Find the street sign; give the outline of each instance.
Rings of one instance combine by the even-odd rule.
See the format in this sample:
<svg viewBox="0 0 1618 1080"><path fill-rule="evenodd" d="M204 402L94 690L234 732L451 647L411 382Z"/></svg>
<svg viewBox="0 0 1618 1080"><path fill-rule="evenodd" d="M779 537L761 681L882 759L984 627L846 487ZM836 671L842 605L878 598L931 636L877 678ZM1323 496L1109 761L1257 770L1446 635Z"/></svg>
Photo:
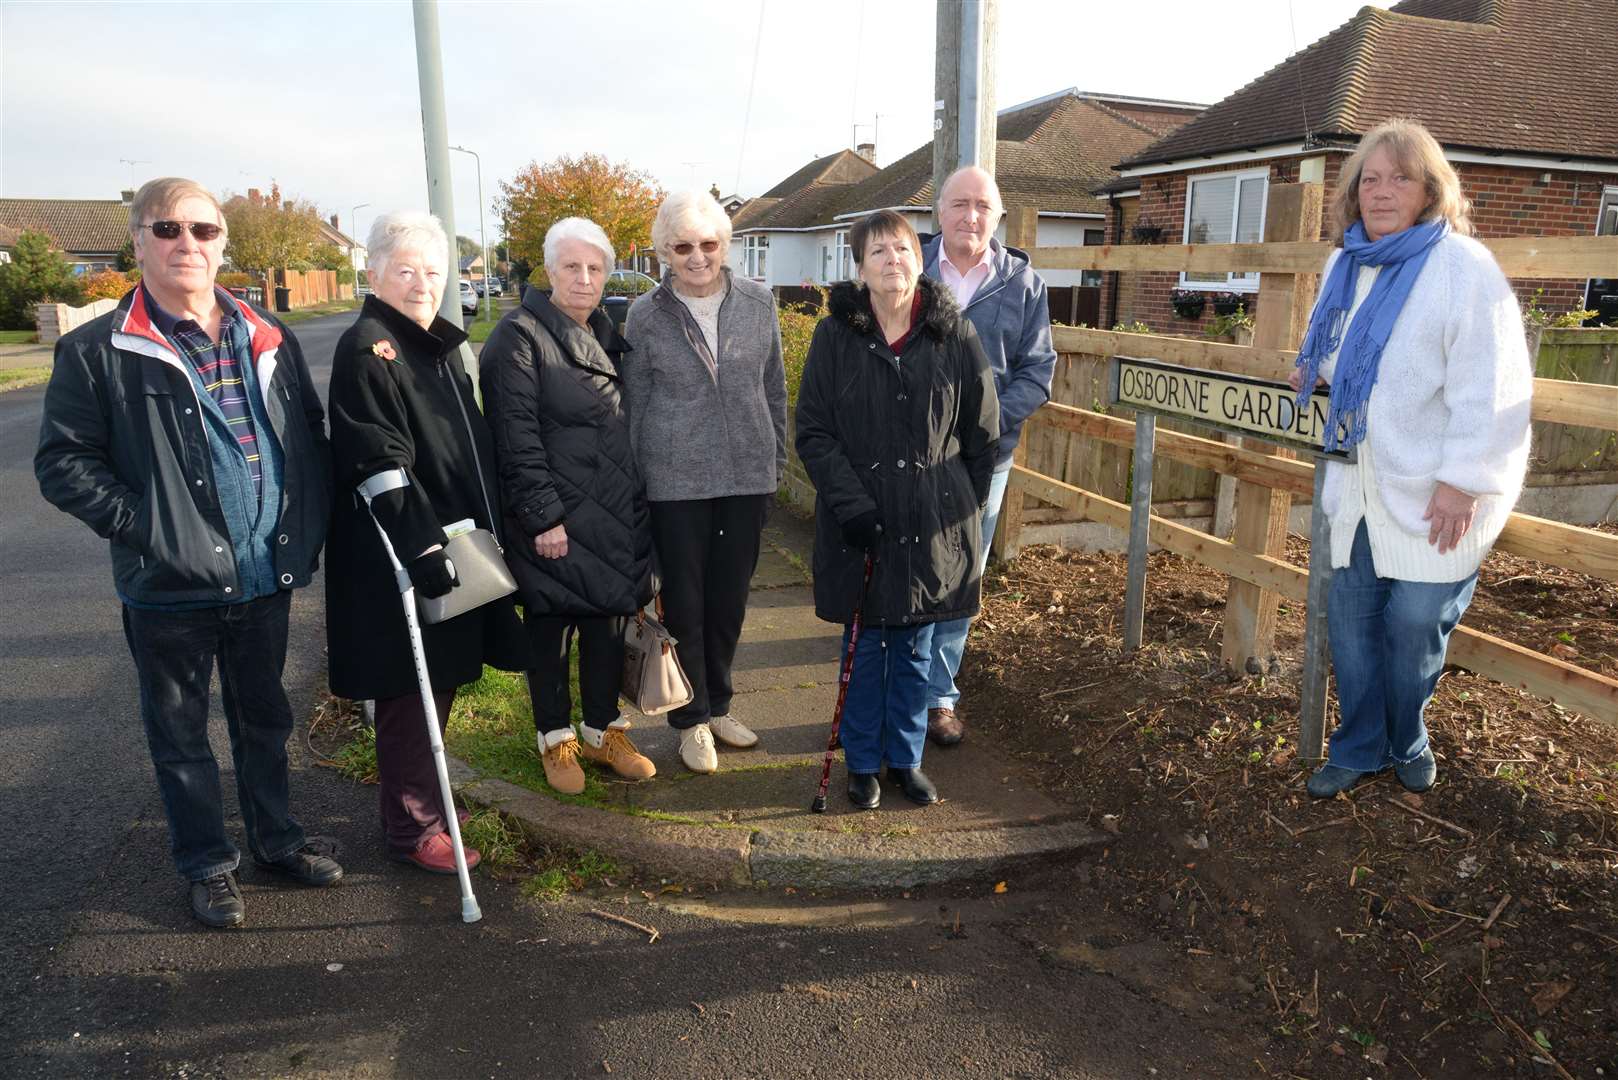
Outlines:
<svg viewBox="0 0 1618 1080"><path fill-rule="evenodd" d="M1127 357L1113 357L1109 371L1109 402L1136 410L1128 559L1123 627L1125 651L1134 652L1142 644L1156 415L1164 415L1246 438L1260 439L1322 459L1354 462L1354 450L1324 451L1329 412L1329 394L1317 389L1299 410L1295 393L1287 384ZM1323 506L1326 463L1316 460L1311 511L1311 540L1300 716L1300 752L1318 756L1327 705L1327 630L1325 613L1330 581L1330 523Z"/></svg>
<svg viewBox="0 0 1618 1080"><path fill-rule="evenodd" d="M1132 358L1115 357L1110 367L1110 403L1184 420L1247 438L1258 438L1309 454L1349 461L1352 453L1340 450L1328 452L1323 449L1330 403L1326 391L1317 389L1302 411L1296 406L1296 393L1283 383Z"/></svg>

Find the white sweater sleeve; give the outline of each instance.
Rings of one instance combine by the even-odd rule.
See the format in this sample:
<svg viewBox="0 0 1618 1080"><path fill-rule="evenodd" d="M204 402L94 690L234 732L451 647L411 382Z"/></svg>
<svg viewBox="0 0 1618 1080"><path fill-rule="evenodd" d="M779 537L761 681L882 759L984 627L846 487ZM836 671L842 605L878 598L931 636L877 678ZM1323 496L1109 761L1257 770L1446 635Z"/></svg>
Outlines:
<svg viewBox="0 0 1618 1080"><path fill-rule="evenodd" d="M1532 371L1519 309L1510 285L1485 247L1471 240L1458 245L1449 266L1448 320L1444 335L1444 377L1442 394L1449 416L1442 438L1442 456L1436 479L1473 495L1502 495L1517 490L1527 465Z"/></svg>

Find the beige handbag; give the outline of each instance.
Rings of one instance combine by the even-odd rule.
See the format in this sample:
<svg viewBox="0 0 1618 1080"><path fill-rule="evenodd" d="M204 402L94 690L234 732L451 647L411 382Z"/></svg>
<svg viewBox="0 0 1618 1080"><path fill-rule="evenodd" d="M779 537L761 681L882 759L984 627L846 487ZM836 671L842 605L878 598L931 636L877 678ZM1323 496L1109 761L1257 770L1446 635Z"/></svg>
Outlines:
<svg viewBox="0 0 1618 1080"><path fill-rule="evenodd" d="M625 646L622 695L646 716L660 715L689 703L692 699L691 685L680 664L674 647L676 643L659 619L650 617L642 610L626 625L624 639ZM662 615L661 598L657 602L657 614Z"/></svg>

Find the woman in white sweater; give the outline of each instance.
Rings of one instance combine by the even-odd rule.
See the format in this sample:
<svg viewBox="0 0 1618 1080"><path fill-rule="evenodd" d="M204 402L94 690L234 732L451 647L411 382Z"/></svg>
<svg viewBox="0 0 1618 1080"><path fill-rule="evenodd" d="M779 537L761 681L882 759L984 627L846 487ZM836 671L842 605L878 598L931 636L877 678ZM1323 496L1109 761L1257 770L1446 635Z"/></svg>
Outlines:
<svg viewBox="0 0 1618 1080"><path fill-rule="evenodd" d="M1437 775L1422 713L1442 671L1448 638L1472 598L1479 566L1503 528L1522 486L1528 455L1532 370L1515 296L1488 250L1471 237L1470 210L1454 170L1427 129L1411 120L1390 120L1367 134L1343 169L1332 209L1343 243L1330 257L1292 383L1295 390L1330 384L1330 447L1352 448L1355 461L1329 463L1322 505L1331 522L1333 575L1327 617L1341 715L1325 763L1307 781L1309 794L1325 799L1388 767L1409 791L1427 791Z"/></svg>

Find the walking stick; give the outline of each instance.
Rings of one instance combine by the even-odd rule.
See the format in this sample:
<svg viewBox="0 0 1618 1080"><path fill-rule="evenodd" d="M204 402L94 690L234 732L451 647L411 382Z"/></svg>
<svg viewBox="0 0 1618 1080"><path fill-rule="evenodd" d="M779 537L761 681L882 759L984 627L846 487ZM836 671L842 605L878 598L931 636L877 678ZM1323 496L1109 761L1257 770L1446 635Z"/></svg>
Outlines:
<svg viewBox="0 0 1618 1080"><path fill-rule="evenodd" d="M395 552L387 533L372 511L372 515L399 586L424 714L445 810L446 823L452 844L460 890L463 923L471 923L481 920L482 914L472 888L459 826L436 707L425 655L413 584ZM387 491L406 486L409 482L401 468L371 476L358 490L369 508L372 498Z"/></svg>
<svg viewBox="0 0 1618 1080"><path fill-rule="evenodd" d="M867 550L864 563L861 592L852 617L849 640L840 670L839 687L818 790L811 803L811 812L824 813L827 807L827 796L833 759L838 743L840 727L853 666L856 647L861 630L863 609L867 596L873 570L873 555Z"/></svg>

